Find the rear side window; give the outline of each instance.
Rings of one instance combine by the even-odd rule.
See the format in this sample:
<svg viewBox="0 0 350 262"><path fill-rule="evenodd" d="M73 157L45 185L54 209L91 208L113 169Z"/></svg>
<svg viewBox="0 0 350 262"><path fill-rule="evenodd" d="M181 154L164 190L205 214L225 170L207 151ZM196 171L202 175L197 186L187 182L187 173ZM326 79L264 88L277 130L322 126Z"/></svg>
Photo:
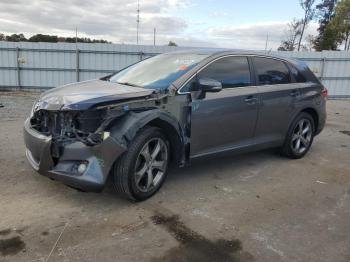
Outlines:
<svg viewBox="0 0 350 262"><path fill-rule="evenodd" d="M294 78L297 83L302 83L307 82L306 78L301 74L299 70L297 70L294 66L290 65L289 67L290 67L291 74L292 74Z"/></svg>
<svg viewBox="0 0 350 262"><path fill-rule="evenodd" d="M258 79L258 84L261 85L266 85L283 84L290 83L290 76L289 71L285 64L281 61L273 59L268 58L254 57L253 59L255 67L255 69Z"/></svg>
<svg viewBox="0 0 350 262"><path fill-rule="evenodd" d="M234 56L222 58L212 63L205 68L198 74L198 78L208 78L217 80L221 82L223 88L227 88L242 87L251 85L251 80L248 60L247 57L239 57Z"/></svg>

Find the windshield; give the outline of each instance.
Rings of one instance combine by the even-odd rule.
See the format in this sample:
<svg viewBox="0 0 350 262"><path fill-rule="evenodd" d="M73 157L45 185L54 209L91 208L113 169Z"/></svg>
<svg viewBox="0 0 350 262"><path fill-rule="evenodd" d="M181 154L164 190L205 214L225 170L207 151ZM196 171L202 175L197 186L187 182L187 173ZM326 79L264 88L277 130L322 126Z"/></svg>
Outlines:
<svg viewBox="0 0 350 262"><path fill-rule="evenodd" d="M157 89L164 89L168 88L170 84L183 75L209 55L195 54L183 54L163 54L145 60L126 68L112 76L110 80L112 82L134 86L138 86L146 88Z"/></svg>

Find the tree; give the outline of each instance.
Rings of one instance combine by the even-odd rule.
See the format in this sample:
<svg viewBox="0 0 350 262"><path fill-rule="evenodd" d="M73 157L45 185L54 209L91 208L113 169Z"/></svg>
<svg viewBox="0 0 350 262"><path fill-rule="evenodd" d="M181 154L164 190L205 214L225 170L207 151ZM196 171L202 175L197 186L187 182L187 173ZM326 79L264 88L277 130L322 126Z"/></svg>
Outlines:
<svg viewBox="0 0 350 262"><path fill-rule="evenodd" d="M321 4L316 5L316 14L318 18L319 25L318 32L319 32L318 36L314 39L313 43L313 47L318 51L327 50L336 50L337 48L336 34L330 30L326 29L332 18L334 17L336 4L339 1L335 0L322 0Z"/></svg>
<svg viewBox="0 0 350 262"><path fill-rule="evenodd" d="M302 24L302 20L293 19L293 21L289 23L288 24L288 28L285 33L286 37L286 39L282 41L282 42L279 48L277 49L280 51L294 51L297 45L297 39L300 38L301 34Z"/></svg>
<svg viewBox="0 0 350 262"><path fill-rule="evenodd" d="M315 11L313 7L315 0L300 0L300 4L302 8L304 11L304 17L302 20L302 26L299 40L298 45L298 51L300 51L301 43L305 30L306 27L309 23L314 17Z"/></svg>
<svg viewBox="0 0 350 262"><path fill-rule="evenodd" d="M22 33L20 34L14 34L5 36L5 35L0 33L0 41L5 41L18 42L22 41L35 42L49 42L53 43L62 42L74 43L76 42L76 38L74 37L59 37L55 35L50 35L38 34L31 36L28 40ZM112 43L108 41L101 39L100 40L87 38L78 38L77 37L77 42L86 43Z"/></svg>
<svg viewBox="0 0 350 262"><path fill-rule="evenodd" d="M329 23L326 28L327 31L329 31L333 32L335 41L338 45L344 43L344 50L350 50L350 0L342 0L337 4L335 14L334 16Z"/></svg>
<svg viewBox="0 0 350 262"><path fill-rule="evenodd" d="M169 41L168 46L178 46L175 42L171 41Z"/></svg>
<svg viewBox="0 0 350 262"><path fill-rule="evenodd" d="M89 38L79 38L71 37L67 37L66 39L65 37L65 42L72 43L78 42L81 43L112 43L105 40L98 40L94 39L92 40Z"/></svg>
<svg viewBox="0 0 350 262"><path fill-rule="evenodd" d="M54 43L58 42L58 38L57 36L47 35L39 34L37 34L33 36L28 39L29 42L50 42Z"/></svg>
<svg viewBox="0 0 350 262"><path fill-rule="evenodd" d="M5 41L18 42L23 41L27 41L27 40L23 34L22 33L20 34L13 34L9 36L7 36L5 37Z"/></svg>

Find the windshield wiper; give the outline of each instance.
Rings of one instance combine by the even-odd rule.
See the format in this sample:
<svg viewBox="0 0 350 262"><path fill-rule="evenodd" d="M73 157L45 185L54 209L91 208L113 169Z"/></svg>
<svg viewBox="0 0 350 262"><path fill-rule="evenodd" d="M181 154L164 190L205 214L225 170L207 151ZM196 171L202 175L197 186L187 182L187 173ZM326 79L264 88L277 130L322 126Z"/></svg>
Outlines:
<svg viewBox="0 0 350 262"><path fill-rule="evenodd" d="M140 86L127 82L118 82L116 83L129 86L136 87L140 87Z"/></svg>

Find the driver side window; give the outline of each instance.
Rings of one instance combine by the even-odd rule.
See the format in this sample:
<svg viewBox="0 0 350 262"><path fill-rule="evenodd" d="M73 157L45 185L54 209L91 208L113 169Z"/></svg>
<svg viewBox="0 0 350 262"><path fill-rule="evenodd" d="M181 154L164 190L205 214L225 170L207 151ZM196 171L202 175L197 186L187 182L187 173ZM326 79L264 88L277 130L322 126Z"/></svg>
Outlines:
<svg viewBox="0 0 350 262"><path fill-rule="evenodd" d="M201 71L190 81L181 89L181 92L197 91L197 81L202 78L211 79L221 82L223 88L231 88L249 86L251 85L251 78L248 60L247 57L231 56L222 58L212 63L207 66Z"/></svg>
<svg viewBox="0 0 350 262"><path fill-rule="evenodd" d="M209 65L201 71L198 75L198 79L203 78L208 78L216 80L222 83L222 88L229 88L242 87L251 85L251 80L249 66L247 57L230 56L232 57L228 57L222 58L216 61Z"/></svg>

